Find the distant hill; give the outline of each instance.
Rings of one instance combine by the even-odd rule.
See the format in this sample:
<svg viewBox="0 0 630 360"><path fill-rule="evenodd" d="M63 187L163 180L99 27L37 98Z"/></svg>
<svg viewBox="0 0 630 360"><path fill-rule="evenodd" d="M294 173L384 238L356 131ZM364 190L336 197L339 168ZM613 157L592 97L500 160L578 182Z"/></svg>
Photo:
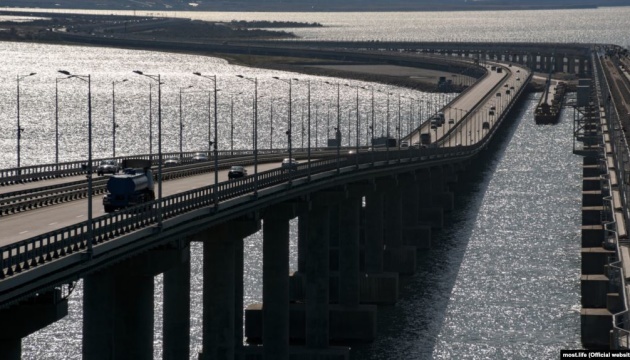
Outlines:
<svg viewBox="0 0 630 360"><path fill-rule="evenodd" d="M432 0L100 0L96 1L76 0L0 0L0 6L15 7L26 7L84 9L168 10L230 11L389 11L412 10L424 11L431 10L478 10L519 9L580 8L610 6L630 6L630 0L442 0L438 1Z"/></svg>

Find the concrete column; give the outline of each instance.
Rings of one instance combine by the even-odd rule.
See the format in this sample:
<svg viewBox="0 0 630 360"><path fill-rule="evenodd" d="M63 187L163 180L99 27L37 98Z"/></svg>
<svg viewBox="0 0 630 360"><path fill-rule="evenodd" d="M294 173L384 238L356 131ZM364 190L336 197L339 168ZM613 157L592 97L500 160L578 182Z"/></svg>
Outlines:
<svg viewBox="0 0 630 360"><path fill-rule="evenodd" d="M361 206L361 198L355 197L351 197L341 203L339 207L339 223L343 225L339 227L339 304L343 306L352 306L357 307L359 304L359 217Z"/></svg>
<svg viewBox="0 0 630 360"><path fill-rule="evenodd" d="M234 240L234 262L235 268L234 272L235 294L234 330L234 337L235 351L238 353L242 352L244 336L243 331L244 303L244 249L243 236L242 236Z"/></svg>
<svg viewBox="0 0 630 360"><path fill-rule="evenodd" d="M286 207L281 205L276 207L270 208L264 216L263 222L263 359L270 360L289 360L289 229L289 221L291 217Z"/></svg>
<svg viewBox="0 0 630 360"><path fill-rule="evenodd" d="M403 245L402 238L402 205L401 196L402 198L401 190L397 187L395 187L387 192L385 200L385 242L388 247L395 247Z"/></svg>
<svg viewBox="0 0 630 360"><path fill-rule="evenodd" d="M5 309L0 310L0 344L0 359L15 360L21 359L21 339L33 333L42 329L66 316L68 311L68 300L61 297L61 292L58 288L53 290L39 293L37 297L28 300L11 306Z"/></svg>
<svg viewBox="0 0 630 360"><path fill-rule="evenodd" d="M154 283L153 277L157 270L147 268L160 261L154 261L149 253L131 259L109 268L105 271L97 272L84 277L83 324L83 359L153 359L153 334L154 324L153 301Z"/></svg>
<svg viewBox="0 0 630 360"><path fill-rule="evenodd" d="M190 357L190 247L187 242L181 252L181 262L176 266L164 272L163 277L163 296L164 300L163 311L163 360L174 360L186 358Z"/></svg>
<svg viewBox="0 0 630 360"><path fill-rule="evenodd" d="M366 217L365 228L365 272L369 274L374 273L381 273L383 270L383 235L384 231L383 226L383 213L384 209L383 202L383 192L374 191L366 194L366 202L365 213Z"/></svg>
<svg viewBox="0 0 630 360"><path fill-rule="evenodd" d="M310 349L324 349L328 347L329 343L329 225L328 208L323 205L314 205L309 214L309 222L307 248L308 255L306 265L306 347Z"/></svg>
<svg viewBox="0 0 630 360"><path fill-rule="evenodd" d="M308 231L309 219L307 211L301 211L298 217L298 264L297 271L302 273L305 271L306 261L306 248Z"/></svg>
<svg viewBox="0 0 630 360"><path fill-rule="evenodd" d="M579 66L578 73L581 77L582 76L586 73L585 69L586 69L585 65L585 60L584 58L580 58L579 61Z"/></svg>
<svg viewBox="0 0 630 360"><path fill-rule="evenodd" d="M405 195L402 198L404 234L403 235L403 244L413 246L419 249L427 249L431 247L431 225L427 223L420 223L420 216L419 205L422 200L420 196L420 188L417 183L421 182L420 178L414 178L403 182L401 185L402 190Z"/></svg>
<svg viewBox="0 0 630 360"><path fill-rule="evenodd" d="M223 360L234 359L234 352L235 340L234 336L235 328L235 264L234 257L235 251L233 237L229 235L230 229L229 225L225 224L207 230L204 235L203 251L204 255L203 264L203 350L200 360L219 359Z"/></svg>
<svg viewBox="0 0 630 360"><path fill-rule="evenodd" d="M21 338L12 338L10 339L0 339L0 358L4 360L21 360Z"/></svg>
<svg viewBox="0 0 630 360"><path fill-rule="evenodd" d="M554 57L555 63L554 65L556 73L557 72L564 72L564 55L560 54L556 54L555 59Z"/></svg>

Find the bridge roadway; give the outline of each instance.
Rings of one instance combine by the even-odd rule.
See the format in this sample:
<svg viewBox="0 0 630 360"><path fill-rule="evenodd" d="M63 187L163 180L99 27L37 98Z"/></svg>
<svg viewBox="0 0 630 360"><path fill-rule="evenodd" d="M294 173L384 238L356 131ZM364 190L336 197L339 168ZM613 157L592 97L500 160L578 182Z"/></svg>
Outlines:
<svg viewBox="0 0 630 360"><path fill-rule="evenodd" d="M503 66L504 70L500 73L490 70L491 66L501 66L490 62L487 66L488 73L471 88L456 98L443 109L446 120L444 125L431 131L432 142L446 139L446 134L451 134L442 146L471 145L480 140L479 136L474 134L473 129L481 131L483 122L498 117L502 109L508 105L510 97L505 95L505 90L514 86L522 86L524 82L515 80L529 77L529 70L516 64L512 67ZM31 237L86 220L87 199L57 205L28 211L6 217L6 221L0 222L0 246L8 245ZM213 184L214 178L213 173L209 173L162 183L163 197ZM68 178L54 179L20 185L20 189L55 184L82 179L84 175ZM101 196L93 196L93 217L104 215ZM259 164L259 171L264 171L279 167L280 163ZM419 141L419 134L417 130L404 139L412 144ZM219 172L219 182L228 180L226 170ZM487 113L490 106L496 106L495 116L489 117ZM426 121L421 125L421 132L426 132L430 122ZM0 193L10 190L14 187L10 186L1 189ZM497 88L501 89L502 96L496 97ZM249 166L248 173L253 175L253 166ZM470 134L462 139L462 131ZM455 123L449 125L449 119L454 119Z"/></svg>
<svg viewBox="0 0 630 360"><path fill-rule="evenodd" d="M263 295L265 323L256 323L260 308L247 310L246 338L256 338L257 329L262 329L264 346L249 348L263 353L266 358L289 359L289 319L305 318L307 351L327 351L330 359L347 359L348 348L329 347L329 341L336 341L338 334L328 333L328 327L343 331L342 339L372 340L376 332L376 307L359 304L359 287L368 286L369 303L396 303L399 274L411 273L415 268L416 248L430 247L430 224L441 226L443 212L453 208L453 195L446 186L458 165L466 163L487 145L495 131L513 102L497 110L498 120L484 133L459 146L450 141L447 146L399 151L381 150L321 160L312 168L301 165L295 173L277 170L278 162L259 166L260 176L250 176L230 182L222 170L215 192L212 173L164 182L162 198L151 209L141 206L104 215L100 196L93 198L94 224L92 238L85 220L86 200L76 201L7 216L0 223L0 308L16 304L0 315L2 322L20 321L32 309L19 303L36 293L57 296L56 286L84 278L83 347L84 358L152 358L153 324L153 276L164 272L164 352L181 349L181 358L189 357L189 325L183 320L190 319L190 241L204 241L204 293L216 295L203 297L203 359L238 348L243 339L242 258L242 238L260 229L260 219L264 219L263 238ZM468 115L459 120L451 130L481 128L487 106L496 105L495 92L509 83L510 75L487 75L495 84L483 82L483 91L472 89L462 96L459 106L468 104ZM57 302L45 303L47 296L39 296L46 311L57 311L54 316L38 319L26 329L0 331L0 358L17 359L22 337L64 316ZM289 219L297 216L309 226L300 234L298 268L306 278L305 286L295 277L298 300L302 305L294 307L287 302L289 291L288 267ZM330 258L329 240L335 230L348 241L340 242L338 250L345 260L339 269L339 293L334 294L342 308L329 305ZM360 281L359 251L361 200L366 199L365 249L374 269ZM407 230L411 230L413 245L405 244ZM434 133L443 138L450 133L443 130ZM421 200L433 208L420 210ZM213 193L219 200L218 208L213 207ZM338 219L329 215L338 210ZM332 357L332 352L346 357Z"/></svg>
<svg viewBox="0 0 630 360"><path fill-rule="evenodd" d="M531 70L519 65L505 66L498 63L489 62L486 66L488 73L477 83L473 89L469 89L457 97L443 109L445 124L434 129L430 128L431 124L427 122L422 124L419 131L415 131L404 139L411 145L420 142L420 133L429 133L431 137L431 143L440 142L440 146L447 146L470 145L479 141L484 135L492 127L503 111L510 103L515 92L519 91L526 83L526 79L530 76ZM492 69L492 67L503 69L500 73ZM484 123L488 122L488 128L484 130ZM493 115L489 113L494 106Z"/></svg>
<svg viewBox="0 0 630 360"><path fill-rule="evenodd" d="M14 243L24 239L77 223L86 220L87 198L58 205L22 212L9 216L4 220L0 222L0 232L2 236L0 240L0 247ZM162 189L164 197L209 185L214 184L214 173L206 173L206 174L194 176L163 182ZM93 212L94 217L105 215L102 203L103 196L93 196L92 200ZM281 163L258 164L259 171L264 171L279 167ZM218 177L220 183L228 180L228 170L221 170ZM250 175L254 172L253 165L245 167ZM60 181L56 179L49 182Z"/></svg>

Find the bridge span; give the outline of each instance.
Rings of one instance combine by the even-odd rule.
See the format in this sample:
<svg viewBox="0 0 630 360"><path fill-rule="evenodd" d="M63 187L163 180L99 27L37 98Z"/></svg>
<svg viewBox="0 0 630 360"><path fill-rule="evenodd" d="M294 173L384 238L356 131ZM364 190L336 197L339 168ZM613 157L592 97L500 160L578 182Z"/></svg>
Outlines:
<svg viewBox="0 0 630 360"><path fill-rule="evenodd" d="M93 198L94 219L85 220L86 199L57 204L4 216L0 228L0 321L16 325L0 329L0 359L20 359L21 338L65 316L68 304L61 291L64 285L83 279L83 357L87 359L153 358L153 276L164 273L164 358L180 359L189 357L190 297L190 242L203 242L203 349L199 359L287 359L292 358L347 359L349 348L343 344L372 340L376 335L376 304L392 304L398 300L399 276L414 273L417 251L431 248L431 230L444 226L444 214L455 206L449 185L492 140L525 89L533 74L524 66L487 63L483 79L444 108L445 124L432 129L429 121L405 137L412 146L423 132L431 134L430 147L364 148L356 152L310 151L298 155L307 160L291 171L279 167L277 160L270 160L245 178L226 181L225 171L219 172L219 183L214 184L212 175L207 173L164 182L163 197L151 203L107 214L100 211L100 199ZM243 238L263 229L263 303L243 309ZM289 277L289 220L298 217L298 272ZM243 338L263 342L261 347L242 347Z"/></svg>

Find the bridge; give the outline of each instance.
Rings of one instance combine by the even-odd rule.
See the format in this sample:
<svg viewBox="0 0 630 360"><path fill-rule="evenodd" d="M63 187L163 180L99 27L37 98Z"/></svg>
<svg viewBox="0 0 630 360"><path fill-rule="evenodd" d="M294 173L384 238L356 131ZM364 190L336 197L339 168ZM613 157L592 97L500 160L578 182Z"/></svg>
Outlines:
<svg viewBox="0 0 630 360"><path fill-rule="evenodd" d="M282 151L221 152L217 165L189 163L164 172L162 197L149 203L108 214L102 211L100 200L88 194L83 177L85 162L45 165L0 171L2 199L11 199L1 204L0 241L0 318L3 324L16 324L0 330L0 359L20 359L21 338L65 316L68 305L62 289L80 279L84 280L83 357L88 359L153 358L153 276L164 273L164 355L171 360L189 357L190 282L190 242L203 242L203 350L199 359L283 359L296 358L347 359L349 348L341 344L372 340L376 335L376 305L397 302L399 276L414 273L416 251L431 248L431 230L444 226L444 213L453 209L453 194L448 187L494 138L532 79L532 70L515 62L503 63L487 59L474 65L482 77L443 109L445 124L437 127L429 121L399 139L396 147L304 149L293 154L302 161L295 170L283 169L278 162L288 155ZM243 237L263 230L263 303L243 308ZM578 116L576 136L586 145L577 151L593 156L600 153L593 119ZM298 217L298 271L289 277L289 220ZM248 166L249 176L228 181L226 167L237 164ZM17 193L11 184L38 178ZM242 347L242 338L263 343L261 347ZM588 86L586 107L591 106L596 86ZM92 201L93 218L85 219L86 202ZM429 134L430 146L422 146L421 134ZM102 192L103 184L95 181L95 192ZM261 164L252 165L254 154ZM145 154L135 157L157 160ZM586 63L598 63L595 56ZM622 326L614 327L622 335Z"/></svg>

